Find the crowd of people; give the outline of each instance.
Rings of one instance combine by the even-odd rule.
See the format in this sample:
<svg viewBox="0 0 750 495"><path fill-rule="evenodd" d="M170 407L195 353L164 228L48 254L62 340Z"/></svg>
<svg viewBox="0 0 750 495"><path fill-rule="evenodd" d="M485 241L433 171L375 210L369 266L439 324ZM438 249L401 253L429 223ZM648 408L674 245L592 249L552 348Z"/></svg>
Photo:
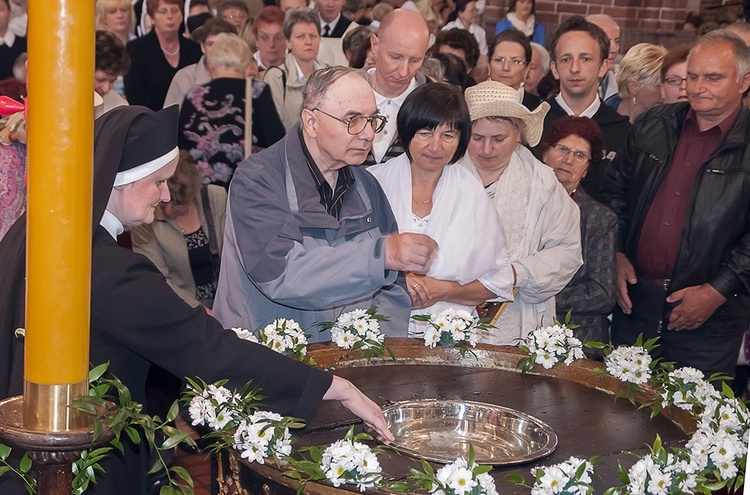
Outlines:
<svg viewBox="0 0 750 495"><path fill-rule="evenodd" d="M661 338L654 355L684 366L733 375L750 321L750 28L742 20L704 34L692 43L669 48L642 41L621 54L621 26L607 15L572 16L552 27L535 19L535 0L514 0L492 34L482 27L483 1L396 0L374 4L359 0L282 0L274 6L242 0L96 0L96 88L104 103L96 108L92 359L107 360L141 399L149 365L157 365L180 377L199 375L206 380L256 378L279 412L311 417L321 399L338 399L386 441L391 439L375 405L347 381L274 357L223 328L256 329L278 317L291 318L309 330L311 342L330 340L330 334L315 327L351 309L375 307L390 318L380 323L386 336L417 336L425 329L409 317L454 308L475 312L494 308L492 329L482 331L480 342L511 346L535 328L569 316L581 339L632 345L639 336ZM0 267L0 348L8 363L0 375L0 394L17 393L22 344L11 336L22 325L24 220L16 205L12 220L3 211L1 228L19 219L0 243L0 259L17 261ZM1 66L10 69L26 39L7 35ZM0 31L7 28L9 0L0 0ZM132 469L116 482L136 494ZM114 240L127 229L132 246L118 247ZM220 365L200 358L207 350L224 358ZM280 374L295 378L273 383Z"/></svg>

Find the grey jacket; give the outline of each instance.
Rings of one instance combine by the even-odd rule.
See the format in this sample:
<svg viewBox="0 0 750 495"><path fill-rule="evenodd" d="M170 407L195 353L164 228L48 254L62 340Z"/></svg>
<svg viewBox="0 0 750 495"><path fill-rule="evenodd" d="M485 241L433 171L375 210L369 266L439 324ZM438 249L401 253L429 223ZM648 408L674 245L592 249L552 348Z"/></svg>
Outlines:
<svg viewBox="0 0 750 495"><path fill-rule="evenodd" d="M391 318L380 326L386 335L405 337L411 308L410 299L404 287L396 283L398 272L385 269L385 236L397 232L397 224L385 195L375 179L361 167L352 167L355 183L345 194L339 220L329 215L320 203L319 195L305 161L300 140L299 125L294 125L282 140L266 150L243 161L236 170L230 189L221 272L212 314L227 327L242 327L253 331L279 317L292 318L312 334L311 342L330 340L330 332L318 332L314 325L335 319L339 314L357 308L378 307L378 312Z"/></svg>

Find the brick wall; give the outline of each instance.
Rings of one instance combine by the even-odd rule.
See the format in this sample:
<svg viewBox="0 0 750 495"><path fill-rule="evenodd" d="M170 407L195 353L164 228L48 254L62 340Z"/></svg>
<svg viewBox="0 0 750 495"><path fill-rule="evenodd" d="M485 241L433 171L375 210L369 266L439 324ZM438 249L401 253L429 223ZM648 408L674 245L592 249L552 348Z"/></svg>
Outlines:
<svg viewBox="0 0 750 495"><path fill-rule="evenodd" d="M559 1L545 0L536 0L536 20L546 24L548 38L560 22L574 14L587 15L604 13L616 20L622 29L622 54L635 43L646 41L660 43L670 47L684 41L685 37L678 32L687 14L687 0L563 0ZM492 36L495 23L504 17L510 2L506 0L487 0L483 22ZM723 0L712 0L719 3Z"/></svg>

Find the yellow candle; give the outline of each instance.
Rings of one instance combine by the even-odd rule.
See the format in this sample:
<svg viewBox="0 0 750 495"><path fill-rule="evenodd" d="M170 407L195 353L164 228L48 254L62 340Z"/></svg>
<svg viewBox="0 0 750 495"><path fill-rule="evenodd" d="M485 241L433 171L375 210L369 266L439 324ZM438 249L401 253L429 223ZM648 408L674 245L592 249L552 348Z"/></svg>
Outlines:
<svg viewBox="0 0 750 495"><path fill-rule="evenodd" d="M72 0L29 0L28 5L28 201L25 381L46 385L79 383L86 380L89 366L89 334L92 204L94 37L94 6L92 1Z"/></svg>

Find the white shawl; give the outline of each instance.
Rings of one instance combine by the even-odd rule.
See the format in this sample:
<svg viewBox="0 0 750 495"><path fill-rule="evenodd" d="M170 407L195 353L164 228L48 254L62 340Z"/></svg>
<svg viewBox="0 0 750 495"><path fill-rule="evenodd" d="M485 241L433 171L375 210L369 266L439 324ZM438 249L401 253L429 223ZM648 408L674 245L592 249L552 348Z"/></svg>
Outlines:
<svg viewBox="0 0 750 495"><path fill-rule="evenodd" d="M552 317L556 314L554 297L570 280L582 264L580 236L580 214L577 206L556 178L551 168L538 161L526 147L518 145L506 169L497 182L485 188L496 208L505 229L509 256L517 275L516 287L519 291L513 303L508 306L496 325L497 329L490 334L482 334L480 341L495 344L512 344L541 324L547 325L552 324ZM479 175L468 154L459 162L479 180Z"/></svg>
<svg viewBox="0 0 750 495"><path fill-rule="evenodd" d="M530 14L527 18L525 22L520 20L515 12L509 12L506 17L516 30L523 32L526 36L530 37L534 34L535 20L535 14Z"/></svg>
<svg viewBox="0 0 750 495"><path fill-rule="evenodd" d="M478 280L489 290L496 294L498 300L512 300L512 277L503 229L494 206L481 186L471 174L461 166L454 164L445 167L434 192L432 200L432 210L424 233L436 241L439 247L438 252L427 275L437 279L455 281L464 284ZM412 208L411 166L407 156L403 154L385 163L369 167L368 171L376 177L386 194L396 218L400 232L411 232L413 219ZM450 307L475 312L474 308L446 302L440 302L426 309L413 311L412 314L437 313Z"/></svg>

